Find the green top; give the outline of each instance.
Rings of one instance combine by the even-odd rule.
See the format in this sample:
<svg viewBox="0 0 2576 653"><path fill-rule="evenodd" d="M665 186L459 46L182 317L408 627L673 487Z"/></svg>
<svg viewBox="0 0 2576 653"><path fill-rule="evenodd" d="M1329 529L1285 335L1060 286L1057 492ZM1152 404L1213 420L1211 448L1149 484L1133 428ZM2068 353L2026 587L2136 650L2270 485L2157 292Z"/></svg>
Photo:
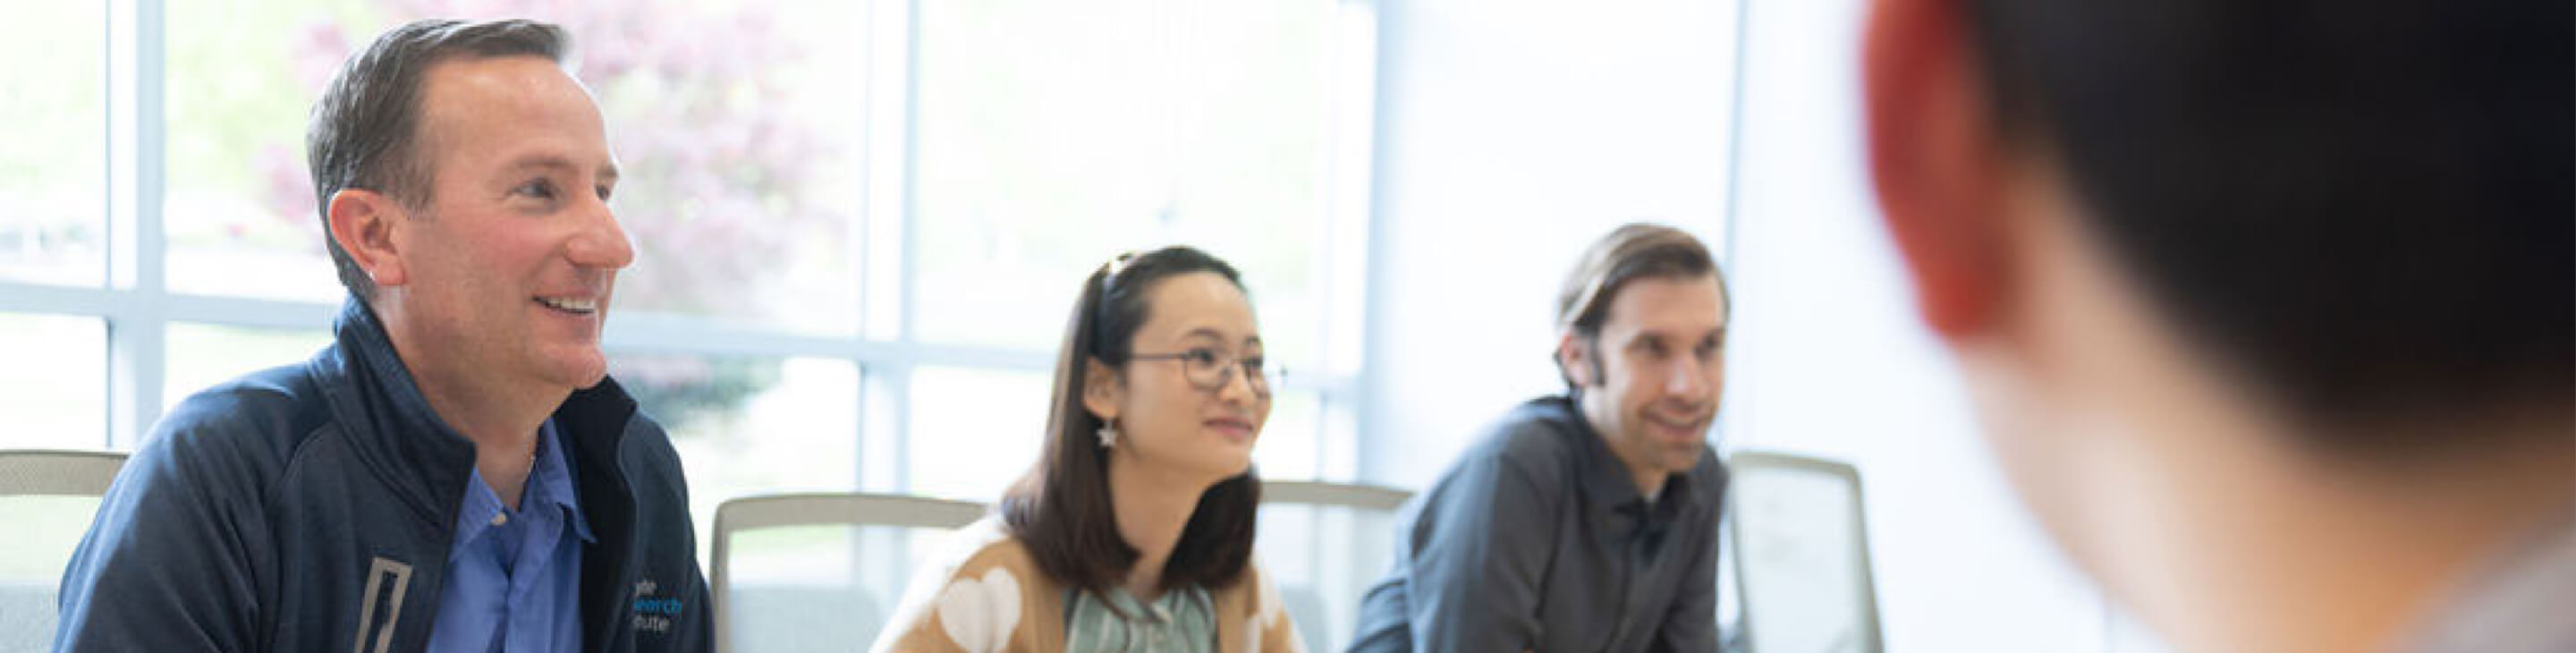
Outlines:
<svg viewBox="0 0 2576 653"><path fill-rule="evenodd" d="M1212 653L1218 649L1213 600L1203 588L1192 586L1166 592L1148 606L1121 587L1109 589L1105 597L1077 590L1068 590L1065 643L1069 651L1102 652L1140 651L1182 653Z"/></svg>

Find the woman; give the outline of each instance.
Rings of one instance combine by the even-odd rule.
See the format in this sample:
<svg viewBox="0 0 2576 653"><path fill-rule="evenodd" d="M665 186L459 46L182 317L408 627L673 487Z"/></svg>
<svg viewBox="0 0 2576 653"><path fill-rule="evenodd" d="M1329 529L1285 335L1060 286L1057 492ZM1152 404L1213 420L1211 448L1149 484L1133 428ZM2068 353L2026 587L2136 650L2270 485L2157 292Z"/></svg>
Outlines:
<svg viewBox="0 0 2576 653"><path fill-rule="evenodd" d="M1045 451L1037 465L1005 494L996 515L965 528L946 556L920 573L874 649L878 651L1199 651L1233 653L1303 650L1275 592L1250 559L1260 487L1250 468L1250 451L1270 410L1274 372L1265 366L1256 321L1236 270L1217 258L1186 246L1115 258L1085 280L1058 359Z"/></svg>

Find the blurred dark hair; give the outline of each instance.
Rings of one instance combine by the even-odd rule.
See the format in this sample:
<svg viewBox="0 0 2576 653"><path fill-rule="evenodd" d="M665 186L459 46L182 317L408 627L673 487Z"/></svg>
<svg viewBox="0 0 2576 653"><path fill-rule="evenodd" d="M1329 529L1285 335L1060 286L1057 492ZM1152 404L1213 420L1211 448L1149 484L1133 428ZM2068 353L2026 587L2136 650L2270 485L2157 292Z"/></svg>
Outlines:
<svg viewBox="0 0 2576 653"><path fill-rule="evenodd" d="M1648 278L1691 279L1710 275L1718 280L1722 300L1732 304L1723 276L1707 248L1698 239L1678 229L1657 224L1631 223L1618 227L1588 247L1564 281L1558 297L1556 318L1558 327L1594 344L1617 293L1632 281ZM1570 393L1581 390L1564 368L1562 360L1555 360ZM1602 383L1602 356L1591 356L1595 384Z"/></svg>
<svg viewBox="0 0 2576 653"><path fill-rule="evenodd" d="M2576 141L2576 67L2567 51L2576 22L2576 4L2560 1L1974 0L1968 9L1998 129L2010 147L2057 162L2083 208L2085 226L2193 344L2312 431L2344 433L2330 445L2398 444L2468 415L2565 406L2576 400Z"/></svg>
<svg viewBox="0 0 2576 653"><path fill-rule="evenodd" d="M1057 363L1045 444L1039 462L1007 491L999 507L1007 529L1024 543L1042 572L1075 589L1097 593L1121 584L1140 554L1119 535L1107 480L1108 451L1099 445L1095 433L1104 424L1082 404L1087 361L1096 360L1120 370L1131 360L1133 339L1150 314L1147 297L1157 282L1181 274L1212 271L1242 289L1239 273L1226 262L1190 247L1174 246L1142 254L1124 254L1087 276L1075 303ZM1214 589L1230 586L1240 578L1252 552L1260 490L1257 475L1249 471L1214 485L1202 494L1159 578L1162 590L1194 585Z"/></svg>
<svg viewBox="0 0 2576 653"><path fill-rule="evenodd" d="M373 189L413 209L427 208L434 173L417 150L423 75L433 64L457 57L489 58L511 56L542 57L565 65L571 38L555 24L524 20L473 22L443 19L414 21L386 32L344 62L313 107L306 139L309 166L317 198L317 212L324 221L324 240L342 283L356 298L373 298L374 284L329 233L328 214L332 196L346 188Z"/></svg>

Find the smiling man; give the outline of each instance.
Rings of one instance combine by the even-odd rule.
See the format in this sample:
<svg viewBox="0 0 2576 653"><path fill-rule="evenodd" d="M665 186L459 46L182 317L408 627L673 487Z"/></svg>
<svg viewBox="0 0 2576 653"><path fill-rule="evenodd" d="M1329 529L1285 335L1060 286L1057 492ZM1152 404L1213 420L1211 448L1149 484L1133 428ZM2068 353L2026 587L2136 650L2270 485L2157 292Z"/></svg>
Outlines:
<svg viewBox="0 0 2576 653"><path fill-rule="evenodd" d="M1585 253L1560 294L1555 358L1569 392L1529 401L1510 413L1402 512L1392 572L1365 596L1352 651L1717 651L1714 584L1718 520L1728 475L1704 440L1718 407L1728 309L1722 278L1704 245L1683 231L1633 223L1612 232Z"/></svg>
<svg viewBox="0 0 2576 653"><path fill-rule="evenodd" d="M704 651L713 648L681 465L666 436L607 375L599 338L617 273L634 255L607 202L618 176L600 112L567 67L568 39L557 26L525 21L420 21L392 30L349 59L315 107L307 142L329 248L351 297L336 320L336 343L304 362L253 374L191 396L158 425L118 478L63 578L58 651Z"/></svg>

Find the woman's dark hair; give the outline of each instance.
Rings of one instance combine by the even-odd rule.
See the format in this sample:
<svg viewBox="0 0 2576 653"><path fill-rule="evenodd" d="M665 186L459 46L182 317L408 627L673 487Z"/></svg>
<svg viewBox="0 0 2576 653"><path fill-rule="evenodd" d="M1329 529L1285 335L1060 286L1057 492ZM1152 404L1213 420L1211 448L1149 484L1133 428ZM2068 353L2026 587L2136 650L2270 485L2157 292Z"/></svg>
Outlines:
<svg viewBox="0 0 2576 653"><path fill-rule="evenodd" d="M1158 282L1180 274L1212 271L1242 289L1239 273L1226 262L1191 247L1173 246L1145 253L1121 255L1087 277L1072 312L1057 362L1044 451L1036 465L1005 493L999 508L1007 529L1024 543L1042 572L1077 590L1098 593L1121 584L1140 554L1119 535L1107 479L1108 450L1099 445L1094 433L1104 424L1082 404L1087 361L1096 360L1117 369L1130 361L1134 336L1150 315L1147 295ZM1248 471L1205 490L1160 576L1160 590L1196 585L1214 590L1228 587L1240 578L1253 548L1260 487L1256 474Z"/></svg>

